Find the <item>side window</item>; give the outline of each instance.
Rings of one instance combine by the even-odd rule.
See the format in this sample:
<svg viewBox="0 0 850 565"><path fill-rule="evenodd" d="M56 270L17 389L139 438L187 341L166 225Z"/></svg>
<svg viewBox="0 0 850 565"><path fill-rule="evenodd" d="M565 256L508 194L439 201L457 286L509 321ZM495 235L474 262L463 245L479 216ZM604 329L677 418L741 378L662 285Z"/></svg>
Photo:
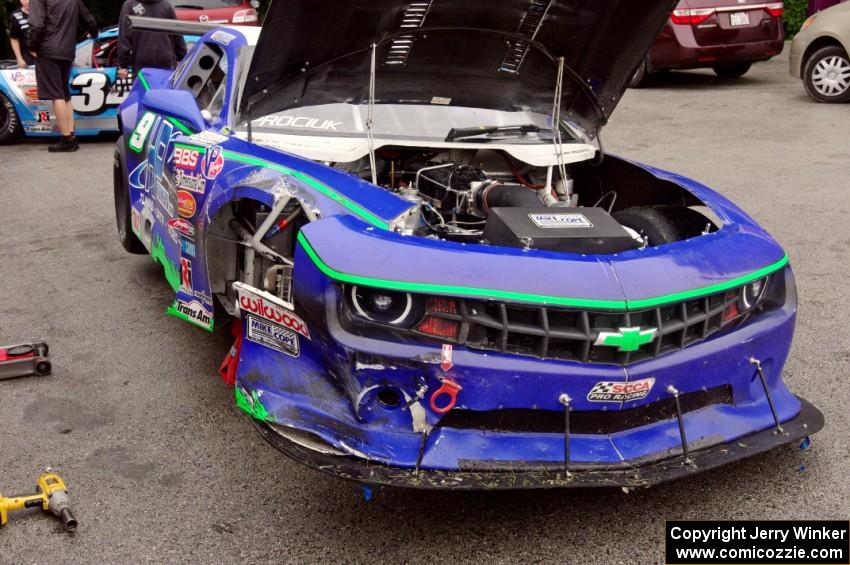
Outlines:
<svg viewBox="0 0 850 565"><path fill-rule="evenodd" d="M217 116L222 109L226 87L227 68L228 62L225 52L218 45L204 43L199 48L192 65L181 79L177 87L191 92L197 102L200 109L209 111L211 115Z"/></svg>

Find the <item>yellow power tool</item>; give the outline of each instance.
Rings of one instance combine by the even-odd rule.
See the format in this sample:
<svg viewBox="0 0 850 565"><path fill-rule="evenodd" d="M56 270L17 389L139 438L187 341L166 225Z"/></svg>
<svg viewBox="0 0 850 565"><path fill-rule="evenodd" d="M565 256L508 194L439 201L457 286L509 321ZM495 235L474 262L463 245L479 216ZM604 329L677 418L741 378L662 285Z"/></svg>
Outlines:
<svg viewBox="0 0 850 565"><path fill-rule="evenodd" d="M49 512L56 516L62 521L66 531L74 531L77 526L77 521L72 512L65 482L57 474L48 471L42 474L37 481L38 493L31 495L4 497L0 494L0 526L6 525L10 511L40 506L45 512Z"/></svg>

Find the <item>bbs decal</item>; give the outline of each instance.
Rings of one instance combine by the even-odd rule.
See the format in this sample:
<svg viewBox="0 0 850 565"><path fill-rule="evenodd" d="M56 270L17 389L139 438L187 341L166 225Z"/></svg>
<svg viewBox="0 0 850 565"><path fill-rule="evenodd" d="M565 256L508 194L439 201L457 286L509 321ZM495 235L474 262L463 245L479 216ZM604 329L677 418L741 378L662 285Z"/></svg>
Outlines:
<svg viewBox="0 0 850 565"><path fill-rule="evenodd" d="M112 89L112 80L103 72L83 72L73 77L70 84L72 96L72 103L75 113L82 115L92 115L99 114L110 108L117 107L128 95L130 89L122 89L118 90Z"/></svg>

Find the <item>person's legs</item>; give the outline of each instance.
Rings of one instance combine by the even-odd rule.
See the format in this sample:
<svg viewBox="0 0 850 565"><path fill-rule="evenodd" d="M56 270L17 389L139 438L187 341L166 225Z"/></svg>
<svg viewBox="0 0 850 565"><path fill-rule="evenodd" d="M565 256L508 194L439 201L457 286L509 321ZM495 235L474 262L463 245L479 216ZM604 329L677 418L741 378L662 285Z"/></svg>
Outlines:
<svg viewBox="0 0 850 565"><path fill-rule="evenodd" d="M73 115L73 109L71 104L70 87L69 83L70 79L71 62L54 60L39 56L36 61L36 68L39 100L53 100L53 111L57 126L62 135L61 139L56 143L48 147L48 151L57 152L76 151L78 147L74 134Z"/></svg>
<svg viewBox="0 0 850 565"><path fill-rule="evenodd" d="M70 103L62 99L53 100L53 110L56 117L57 126L64 137L70 137L73 133L73 111Z"/></svg>

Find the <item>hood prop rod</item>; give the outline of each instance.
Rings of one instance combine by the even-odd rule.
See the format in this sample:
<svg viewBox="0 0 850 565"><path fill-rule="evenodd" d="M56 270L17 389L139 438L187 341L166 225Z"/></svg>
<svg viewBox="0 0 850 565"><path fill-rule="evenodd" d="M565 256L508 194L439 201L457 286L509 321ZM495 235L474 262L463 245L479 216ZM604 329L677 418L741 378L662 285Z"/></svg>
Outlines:
<svg viewBox="0 0 850 565"><path fill-rule="evenodd" d="M371 48L370 75L366 127L372 183L377 186L378 182L377 176L373 126L374 126L375 87L376 79L376 61L377 43L372 43Z"/></svg>
<svg viewBox="0 0 850 565"><path fill-rule="evenodd" d="M752 356L749 361L751 364L755 366L768 402L776 427L776 433L785 433L782 427L769 389L766 380L760 360Z"/></svg>
<svg viewBox="0 0 850 565"><path fill-rule="evenodd" d="M690 459L689 454L686 434L683 422L683 415L680 401L679 392L673 385L669 385L666 391L674 397L676 414L680 435L684 458L683 465L694 465L693 461Z"/></svg>
<svg viewBox="0 0 850 565"><path fill-rule="evenodd" d="M570 421L571 399L566 393L560 395L559 401L564 407L565 420L564 429L564 470L567 481L571 478L570 467L571 452L570 451Z"/></svg>

